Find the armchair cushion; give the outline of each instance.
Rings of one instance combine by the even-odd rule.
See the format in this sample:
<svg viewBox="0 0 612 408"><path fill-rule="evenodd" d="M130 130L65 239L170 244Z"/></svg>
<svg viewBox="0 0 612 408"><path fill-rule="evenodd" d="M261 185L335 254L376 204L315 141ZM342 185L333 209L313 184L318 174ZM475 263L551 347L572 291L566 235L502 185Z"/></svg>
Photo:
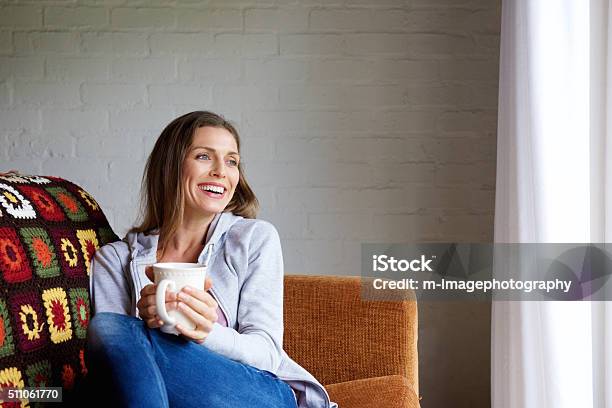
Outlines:
<svg viewBox="0 0 612 408"><path fill-rule="evenodd" d="M350 381L326 386L331 399L343 408L419 408L419 401L417 396L412 389L411 385L407 379L400 375L391 375L389 376L379 377Z"/></svg>

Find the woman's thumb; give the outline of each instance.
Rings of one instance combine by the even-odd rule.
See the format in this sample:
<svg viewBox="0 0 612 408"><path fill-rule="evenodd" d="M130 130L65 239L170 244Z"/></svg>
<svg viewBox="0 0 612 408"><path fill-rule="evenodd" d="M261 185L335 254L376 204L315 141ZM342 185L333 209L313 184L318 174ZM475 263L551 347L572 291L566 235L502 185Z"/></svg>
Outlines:
<svg viewBox="0 0 612 408"><path fill-rule="evenodd" d="M154 282L154 278L153 267L150 265L145 267L145 273L147 277L148 277L151 282Z"/></svg>

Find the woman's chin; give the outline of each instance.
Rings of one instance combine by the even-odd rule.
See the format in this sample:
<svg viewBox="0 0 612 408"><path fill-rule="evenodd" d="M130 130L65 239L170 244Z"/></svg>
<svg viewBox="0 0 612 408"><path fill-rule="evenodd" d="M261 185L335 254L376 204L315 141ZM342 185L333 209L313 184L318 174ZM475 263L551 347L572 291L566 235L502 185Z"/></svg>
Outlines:
<svg viewBox="0 0 612 408"><path fill-rule="evenodd" d="M216 214L224 211L224 210L227 205L227 203L220 203L216 204L216 203L212 205L205 205L200 207L200 211L203 213L208 214Z"/></svg>
<svg viewBox="0 0 612 408"><path fill-rule="evenodd" d="M186 207L185 211L185 215L191 218L193 215L197 218L203 217L207 217L224 211L226 205L219 204L215 205L208 205L210 204L205 205L201 204L196 206L190 206Z"/></svg>

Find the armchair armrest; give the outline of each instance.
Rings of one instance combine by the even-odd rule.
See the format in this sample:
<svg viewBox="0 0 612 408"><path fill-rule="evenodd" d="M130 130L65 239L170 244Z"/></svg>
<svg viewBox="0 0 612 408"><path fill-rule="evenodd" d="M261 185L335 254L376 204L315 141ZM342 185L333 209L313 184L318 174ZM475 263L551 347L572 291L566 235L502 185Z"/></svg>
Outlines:
<svg viewBox="0 0 612 408"><path fill-rule="evenodd" d="M406 378L415 395L418 395L417 318L417 306L414 300L394 301L362 301L361 296L361 279L356 277L286 275L285 280L284 305L285 330L284 348L291 357L309 371L324 385L385 376L398 375Z"/></svg>
<svg viewBox="0 0 612 408"><path fill-rule="evenodd" d="M412 389L410 383L405 377L398 375L390 375L392 376L370 378L329 385L326 387L331 399L343 408L420 408L419 399Z"/></svg>

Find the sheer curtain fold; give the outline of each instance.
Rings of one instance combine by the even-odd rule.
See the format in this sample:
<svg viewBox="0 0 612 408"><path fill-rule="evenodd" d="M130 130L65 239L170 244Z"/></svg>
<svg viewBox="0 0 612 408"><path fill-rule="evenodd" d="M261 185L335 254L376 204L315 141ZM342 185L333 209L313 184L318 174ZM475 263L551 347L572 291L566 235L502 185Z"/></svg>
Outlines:
<svg viewBox="0 0 612 408"><path fill-rule="evenodd" d="M502 30L501 35L495 235L495 242L565 242L569 243L608 242L612 236L612 217L610 209L612 142L607 141L611 128L610 49L610 6L608 0L514 0L502 2ZM610 392L612 388L612 307L606 302L493 302L492 318L492 407L497 408L612 408Z"/></svg>

